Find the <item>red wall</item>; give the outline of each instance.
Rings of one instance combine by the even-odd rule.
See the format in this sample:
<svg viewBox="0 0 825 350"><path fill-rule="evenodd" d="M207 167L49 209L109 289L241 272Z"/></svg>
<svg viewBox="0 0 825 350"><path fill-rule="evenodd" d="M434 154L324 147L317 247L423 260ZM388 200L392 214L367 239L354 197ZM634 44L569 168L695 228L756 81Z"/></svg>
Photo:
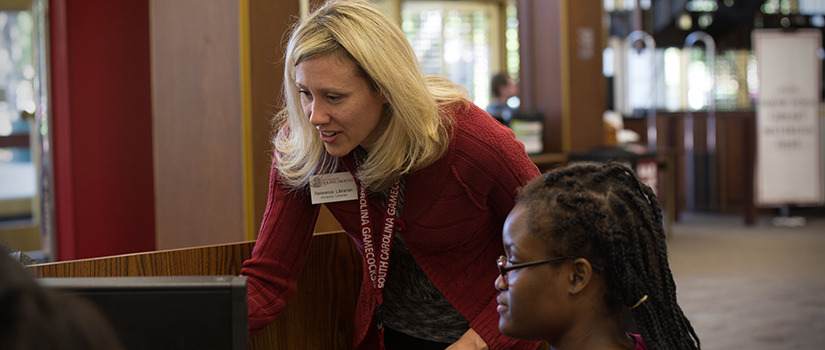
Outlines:
<svg viewBox="0 0 825 350"><path fill-rule="evenodd" d="M50 0L49 14L51 81L51 122L55 199L55 225L58 260L78 259L151 250L155 250L155 229L152 138L149 7L149 0L135 1L88 0L84 1Z"/></svg>

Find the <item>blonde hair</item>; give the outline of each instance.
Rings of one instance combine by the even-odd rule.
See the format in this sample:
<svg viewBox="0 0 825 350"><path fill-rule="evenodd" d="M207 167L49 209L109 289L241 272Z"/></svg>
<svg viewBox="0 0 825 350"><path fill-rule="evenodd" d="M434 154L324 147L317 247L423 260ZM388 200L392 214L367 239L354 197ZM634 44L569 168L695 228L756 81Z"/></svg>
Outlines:
<svg viewBox="0 0 825 350"><path fill-rule="evenodd" d="M424 76L414 52L399 27L382 12L369 3L359 0L331 0L315 11L294 29L287 44L285 56L284 91L286 105L276 117L277 132L274 140L276 165L285 184L294 188L305 187L312 175L337 171L339 159L327 153L317 131L303 112L295 80L296 66L306 60L324 55L341 54L352 59L367 81L388 100L381 122L386 130L375 143L356 175L370 190L379 191L388 188L397 178L414 170L428 166L443 156L449 143L452 121L449 112L451 106L466 103L466 90L444 78Z"/></svg>

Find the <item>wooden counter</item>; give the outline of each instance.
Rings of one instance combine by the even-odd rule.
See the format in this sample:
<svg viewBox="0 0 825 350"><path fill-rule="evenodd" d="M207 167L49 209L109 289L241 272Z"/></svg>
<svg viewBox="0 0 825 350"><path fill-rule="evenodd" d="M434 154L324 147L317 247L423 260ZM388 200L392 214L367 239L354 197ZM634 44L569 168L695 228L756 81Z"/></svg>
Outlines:
<svg viewBox="0 0 825 350"><path fill-rule="evenodd" d="M250 349L347 349L352 347L352 336L354 329L354 312L361 279L361 259L352 241L342 231L318 234L313 239L307 260L299 278L297 290L284 311L274 323L267 327L250 340ZM91 277L114 276L173 276L196 275L238 275L243 262L250 257L255 241L245 242L115 256L27 266L38 277Z"/></svg>

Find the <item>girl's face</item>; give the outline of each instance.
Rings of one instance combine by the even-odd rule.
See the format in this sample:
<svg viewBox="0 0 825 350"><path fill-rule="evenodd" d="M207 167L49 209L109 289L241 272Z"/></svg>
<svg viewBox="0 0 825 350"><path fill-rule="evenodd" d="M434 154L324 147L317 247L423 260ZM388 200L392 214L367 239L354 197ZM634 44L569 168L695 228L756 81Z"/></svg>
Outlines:
<svg viewBox="0 0 825 350"><path fill-rule="evenodd" d="M507 271L506 278L499 276L495 283L496 288L501 292L497 298L499 305L497 309L500 315L499 328L502 333L511 337L530 340L547 340L553 342L569 327L568 322L570 309L566 306L570 302L566 287L569 274L565 273L569 260L562 260L561 262L541 264ZM503 230L503 240L505 252L509 265L524 263L554 258L554 256L548 256L546 243L528 233L527 221L528 211L523 205L516 205L506 219Z"/></svg>
<svg viewBox="0 0 825 350"><path fill-rule="evenodd" d="M300 95L303 111L318 131L327 152L336 157L343 157L359 145L368 151L383 132L381 117L387 100L365 79L352 59L339 53L310 58L296 65L296 82Z"/></svg>

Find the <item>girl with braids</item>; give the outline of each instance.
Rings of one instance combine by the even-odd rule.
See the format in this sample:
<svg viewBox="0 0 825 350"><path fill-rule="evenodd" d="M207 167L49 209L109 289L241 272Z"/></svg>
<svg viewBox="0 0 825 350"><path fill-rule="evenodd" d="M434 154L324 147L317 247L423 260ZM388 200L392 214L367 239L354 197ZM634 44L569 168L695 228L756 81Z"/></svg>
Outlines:
<svg viewBox="0 0 825 350"><path fill-rule="evenodd" d="M499 327L503 334L520 339L545 340L558 350L577 349L699 349L699 339L676 301L676 290L668 262L660 207L652 190L638 179L630 169L619 163L602 164L578 163L551 171L532 180L520 189L515 206L505 221L503 236L505 255L498 259L500 274L494 285L501 292L498 297ZM635 322L641 335L625 333L628 322ZM632 314L632 320L624 320L623 315Z"/></svg>

